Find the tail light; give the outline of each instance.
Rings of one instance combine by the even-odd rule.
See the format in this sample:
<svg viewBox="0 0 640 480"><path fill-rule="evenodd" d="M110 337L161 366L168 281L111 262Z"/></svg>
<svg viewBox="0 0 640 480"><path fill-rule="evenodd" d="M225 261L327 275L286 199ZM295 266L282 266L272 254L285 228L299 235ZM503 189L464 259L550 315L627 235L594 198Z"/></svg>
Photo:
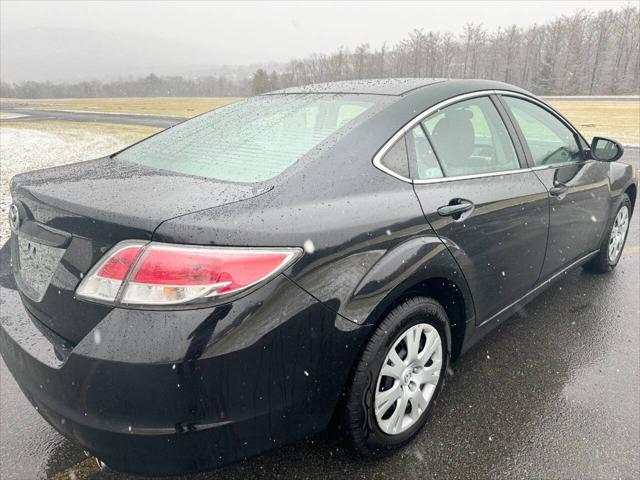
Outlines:
<svg viewBox="0 0 640 480"><path fill-rule="evenodd" d="M81 282L76 291L76 297L85 300L131 307L155 307L185 305L204 306L241 293L265 283L293 263L303 252L298 248L240 248L193 246L125 241L118 244L106 254Z"/></svg>

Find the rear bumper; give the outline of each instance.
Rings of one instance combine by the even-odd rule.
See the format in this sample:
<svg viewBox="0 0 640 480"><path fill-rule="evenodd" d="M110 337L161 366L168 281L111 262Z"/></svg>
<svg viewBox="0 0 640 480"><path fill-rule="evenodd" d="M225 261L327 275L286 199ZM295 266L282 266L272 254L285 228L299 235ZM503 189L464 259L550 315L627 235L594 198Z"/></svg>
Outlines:
<svg viewBox="0 0 640 480"><path fill-rule="evenodd" d="M77 345L68 345L27 313L16 290L1 286L0 354L27 397L54 428L116 470L144 474L173 474L214 468L309 435L326 428L357 351L366 335L366 329L342 319L282 275L252 294L227 306L186 312L149 312L115 309Z"/></svg>

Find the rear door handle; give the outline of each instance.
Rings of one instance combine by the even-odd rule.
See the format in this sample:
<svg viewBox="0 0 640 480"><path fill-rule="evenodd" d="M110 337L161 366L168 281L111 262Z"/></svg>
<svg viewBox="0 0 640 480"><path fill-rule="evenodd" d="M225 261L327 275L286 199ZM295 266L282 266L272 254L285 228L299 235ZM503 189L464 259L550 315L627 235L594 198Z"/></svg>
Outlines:
<svg viewBox="0 0 640 480"><path fill-rule="evenodd" d="M437 209L438 214L441 216L448 216L452 217L457 220L461 217L463 213L467 212L473 209L474 204L468 200L456 199L451 201L449 205L442 206Z"/></svg>
<svg viewBox="0 0 640 480"><path fill-rule="evenodd" d="M554 182L554 186L551 188L549 190L550 195L560 198L560 199L564 197L564 196L567 192L569 188L566 184L559 182Z"/></svg>

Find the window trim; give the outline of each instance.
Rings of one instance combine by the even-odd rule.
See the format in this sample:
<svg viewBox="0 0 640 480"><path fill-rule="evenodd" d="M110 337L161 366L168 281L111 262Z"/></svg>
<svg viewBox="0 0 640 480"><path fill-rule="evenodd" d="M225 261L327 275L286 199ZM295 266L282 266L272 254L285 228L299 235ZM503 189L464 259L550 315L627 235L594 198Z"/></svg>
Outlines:
<svg viewBox="0 0 640 480"><path fill-rule="evenodd" d="M460 175L456 176L445 177L429 179L419 179L409 180L409 184L410 183L417 185L424 184L439 183L460 180L476 179L481 178L507 175L526 172L532 170L528 168L522 168L500 171L490 172L479 174Z"/></svg>
<svg viewBox="0 0 640 480"><path fill-rule="evenodd" d="M403 138L413 127L422 122L425 118L443 108L455 103L469 99L486 96L491 99L492 95L500 97L501 95L519 97L538 105L556 117L564 124L581 140L586 141L578 131L560 114L551 107L532 96L509 90L489 89L465 93L444 100L428 108L411 119L389 139L383 145L374 156L372 162L376 168L404 182L412 184L426 184L498 176L558 167L553 165L536 166L522 166L518 169L461 176L456 176L428 179L414 179L405 177L387 168L381 164L381 159L393 146L397 141ZM581 163L585 160L560 164L564 166ZM516 129L517 139L520 143L524 140ZM531 164L523 146L526 163ZM502 113L496 105L498 112L502 118ZM504 125L509 131L509 125ZM507 109L508 115L512 113ZM518 148L514 145L518 154Z"/></svg>

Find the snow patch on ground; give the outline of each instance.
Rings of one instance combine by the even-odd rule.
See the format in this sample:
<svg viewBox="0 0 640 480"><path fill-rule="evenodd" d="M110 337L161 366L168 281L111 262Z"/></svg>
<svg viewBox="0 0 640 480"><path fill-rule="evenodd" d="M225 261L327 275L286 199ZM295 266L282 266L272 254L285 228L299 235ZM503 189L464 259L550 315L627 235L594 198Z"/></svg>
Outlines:
<svg viewBox="0 0 640 480"><path fill-rule="evenodd" d="M0 127L0 246L8 239L9 229L7 220L8 210L11 200L9 192L9 184L12 177L19 173L100 157L114 152L124 147L132 141L124 135L121 137L116 135L98 134L75 129L70 130L64 129L52 131L43 131L36 128L22 128Z"/></svg>

